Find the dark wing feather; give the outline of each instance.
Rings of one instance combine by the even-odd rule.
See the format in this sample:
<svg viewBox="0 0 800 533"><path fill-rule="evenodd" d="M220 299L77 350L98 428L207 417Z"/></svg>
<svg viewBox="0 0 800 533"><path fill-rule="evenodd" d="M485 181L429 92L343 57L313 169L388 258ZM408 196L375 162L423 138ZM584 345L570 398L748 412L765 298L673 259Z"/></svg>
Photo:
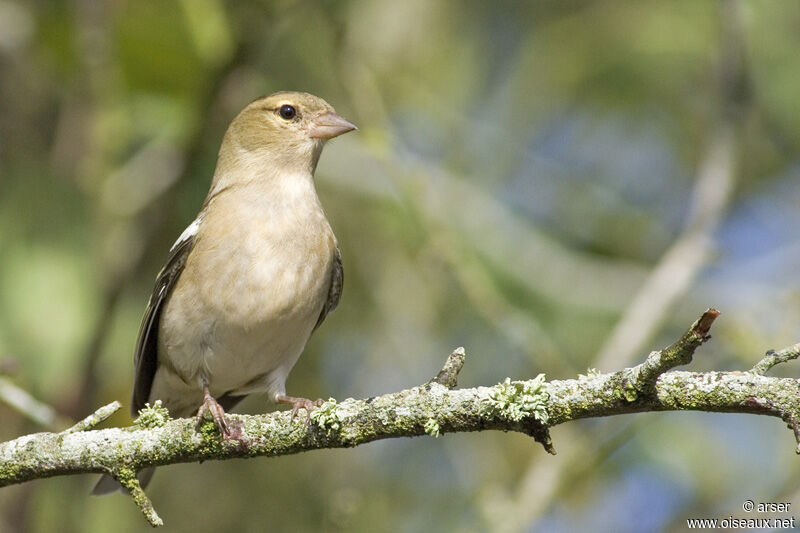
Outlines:
<svg viewBox="0 0 800 533"><path fill-rule="evenodd" d="M158 332L161 313L165 302L171 291L174 287L184 267L195 240L194 235L190 235L178 241L170 251L166 264L160 272L157 277L154 289L147 306L140 329L134 358L135 372L131 412L135 417L139 410L143 408L149 397L153 380L158 364L157 350L158 346Z"/></svg>
<svg viewBox="0 0 800 533"><path fill-rule="evenodd" d="M334 256L330 285L327 299L323 307L314 329L315 330L322 324L328 314L336 308L339 302L343 287L343 269L341 253L337 247Z"/></svg>

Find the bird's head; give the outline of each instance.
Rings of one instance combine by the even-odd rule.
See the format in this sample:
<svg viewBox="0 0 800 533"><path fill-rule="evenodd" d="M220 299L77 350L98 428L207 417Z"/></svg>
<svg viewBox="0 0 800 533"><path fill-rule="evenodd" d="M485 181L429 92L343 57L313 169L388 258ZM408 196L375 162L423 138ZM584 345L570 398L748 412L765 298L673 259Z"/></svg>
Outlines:
<svg viewBox="0 0 800 533"><path fill-rule="evenodd" d="M326 101L309 93L287 91L274 93L257 99L249 104L232 122L225 136L220 156L227 150L232 156L248 158L252 156L267 163L291 171L314 170L322 148L327 140L356 129L354 124L336 113Z"/></svg>

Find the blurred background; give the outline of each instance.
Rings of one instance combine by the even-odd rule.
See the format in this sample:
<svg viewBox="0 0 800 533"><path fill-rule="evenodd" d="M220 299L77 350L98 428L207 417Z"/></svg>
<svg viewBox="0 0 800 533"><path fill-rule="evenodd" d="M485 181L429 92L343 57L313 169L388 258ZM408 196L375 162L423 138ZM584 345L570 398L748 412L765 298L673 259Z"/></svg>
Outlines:
<svg viewBox="0 0 800 533"><path fill-rule="evenodd" d="M800 7L795 1L582 1L494 2L441 0L311 1L0 0L0 439L60 428L116 398L127 406L106 425L127 425L134 342L152 283L172 242L195 216L207 191L224 128L240 109L259 95L288 88L321 95L361 129L328 144L317 171L317 187L343 251L346 283L341 305L313 337L288 382L289 394L312 397L367 397L417 385L435 375L450 350L463 344L468 352L460 386L490 385L509 377L569 378L593 368L608 372L639 362L650 350L671 343L707 306L721 309L713 341L700 349L691 369L747 370L769 349L800 342ZM800 503L800 469L791 433L775 418L685 412L637 415L572 423L553 429L556 458L523 435L488 432L379 442L344 451L319 451L288 457L172 466L160 469L149 492L169 531L451 531L455 532L680 531L688 518L740 516L743 500ZM88 498L94 475L36 481L0 490L0 530L12 532L143 531L150 529L128 497ZM265 397L252 397L242 410L262 413L267 407ZM800 376L800 367L788 364L773 373Z"/></svg>

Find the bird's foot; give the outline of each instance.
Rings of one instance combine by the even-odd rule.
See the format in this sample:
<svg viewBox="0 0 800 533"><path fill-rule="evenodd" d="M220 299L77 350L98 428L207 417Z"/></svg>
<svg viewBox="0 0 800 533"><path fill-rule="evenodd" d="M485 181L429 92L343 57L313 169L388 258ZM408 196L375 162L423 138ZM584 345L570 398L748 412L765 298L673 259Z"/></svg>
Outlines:
<svg viewBox="0 0 800 533"><path fill-rule="evenodd" d="M311 412L315 409L323 404L325 400L319 399L315 401L303 398L294 397L283 395L276 397L278 403L290 404L292 406L291 413L292 420L296 418L300 409L305 409L305 422L308 424Z"/></svg>
<svg viewBox="0 0 800 533"><path fill-rule="evenodd" d="M213 397L210 393L207 387L204 387L204 399L197 412L196 418L198 423L201 423L206 413L210 414L213 421L223 438L226 439L230 438L232 434L227 421L225 412L223 408Z"/></svg>

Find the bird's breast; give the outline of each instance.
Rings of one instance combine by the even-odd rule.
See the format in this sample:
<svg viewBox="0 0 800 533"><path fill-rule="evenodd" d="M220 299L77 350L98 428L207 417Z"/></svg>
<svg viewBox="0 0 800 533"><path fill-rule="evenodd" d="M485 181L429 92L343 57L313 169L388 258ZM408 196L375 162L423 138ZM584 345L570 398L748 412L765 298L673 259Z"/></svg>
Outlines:
<svg viewBox="0 0 800 533"><path fill-rule="evenodd" d="M224 240L213 242L198 242L198 249L192 254L203 276L216 281L202 284L204 305L216 308L230 322L252 327L263 321L276 320L286 317L318 311L326 297L335 246L335 240L324 215L311 212L305 214L291 213L281 217L274 214L242 224L231 221Z"/></svg>
<svg viewBox="0 0 800 533"><path fill-rule="evenodd" d="M255 198L234 199L221 197L220 202L232 201L232 205L219 205L205 214L200 231L180 278L167 304L161 327L165 356L186 380L201 374L222 391L235 389L257 376L271 372L283 365L293 365L311 334L328 294L336 241L318 201L293 205L289 202L264 203ZM215 231L207 231L213 223Z"/></svg>

